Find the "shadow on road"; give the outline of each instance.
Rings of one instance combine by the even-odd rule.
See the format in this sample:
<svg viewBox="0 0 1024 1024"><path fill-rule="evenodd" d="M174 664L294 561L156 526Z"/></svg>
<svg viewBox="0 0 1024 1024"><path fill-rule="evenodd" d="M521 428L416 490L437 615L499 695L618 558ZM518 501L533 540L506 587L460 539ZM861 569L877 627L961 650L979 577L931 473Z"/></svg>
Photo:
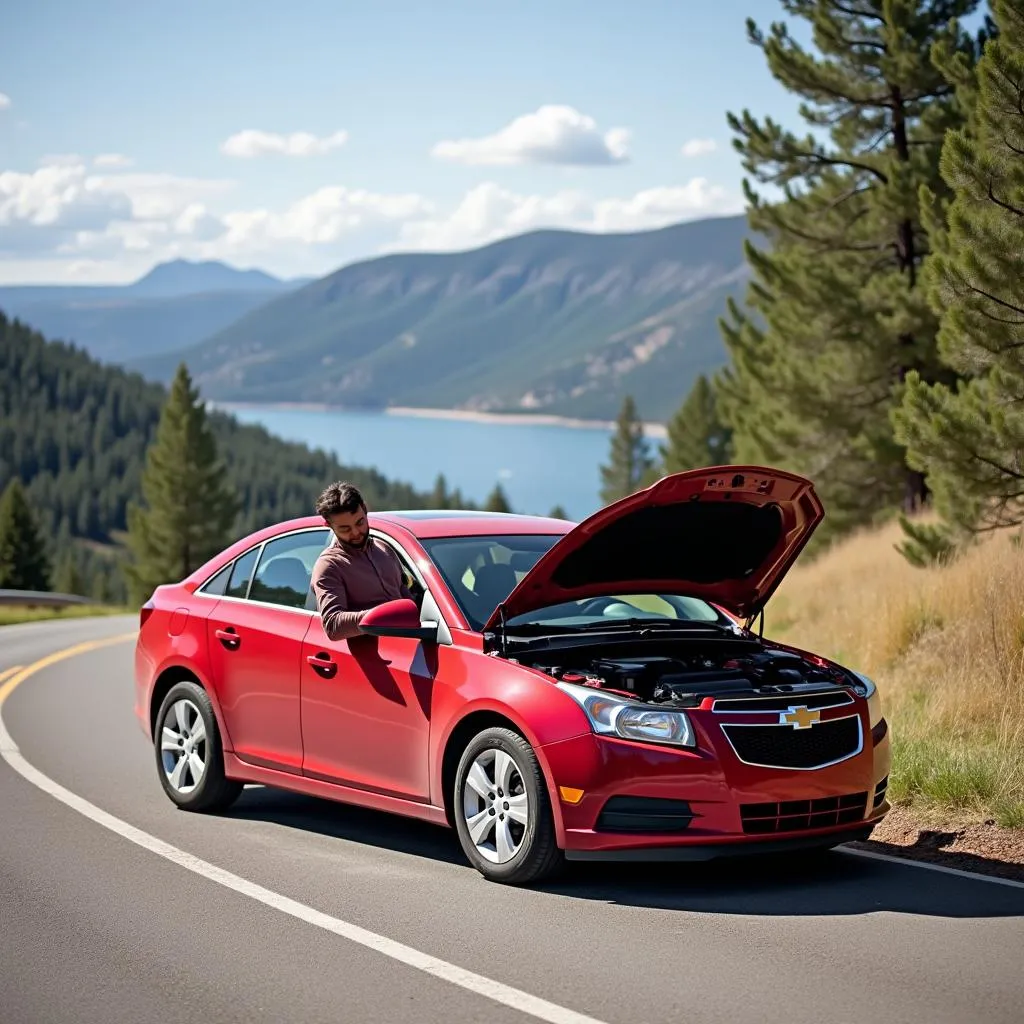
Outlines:
<svg viewBox="0 0 1024 1024"><path fill-rule="evenodd" d="M663 864L623 864L569 863L558 878L531 889L560 897L636 907L719 914L785 916L856 915L883 912L955 918L1024 917L1024 890L932 872L917 867L867 860L838 850L815 857L793 856L730 861ZM239 819L261 821L445 863L465 865L467 872L477 875L464 858L455 831L385 813L272 789L247 788L227 816ZM481 886L490 884L478 875Z"/></svg>

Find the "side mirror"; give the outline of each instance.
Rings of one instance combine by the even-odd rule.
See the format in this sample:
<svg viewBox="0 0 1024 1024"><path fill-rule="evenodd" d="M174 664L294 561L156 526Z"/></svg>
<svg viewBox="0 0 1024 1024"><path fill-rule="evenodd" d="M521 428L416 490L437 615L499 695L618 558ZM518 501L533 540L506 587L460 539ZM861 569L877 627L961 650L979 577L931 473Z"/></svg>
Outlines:
<svg viewBox="0 0 1024 1024"><path fill-rule="evenodd" d="M369 610L363 618L360 627L363 633L375 636L402 637L434 642L437 640L438 626L436 622L421 622L419 610L414 602L406 598L402 598L384 603Z"/></svg>

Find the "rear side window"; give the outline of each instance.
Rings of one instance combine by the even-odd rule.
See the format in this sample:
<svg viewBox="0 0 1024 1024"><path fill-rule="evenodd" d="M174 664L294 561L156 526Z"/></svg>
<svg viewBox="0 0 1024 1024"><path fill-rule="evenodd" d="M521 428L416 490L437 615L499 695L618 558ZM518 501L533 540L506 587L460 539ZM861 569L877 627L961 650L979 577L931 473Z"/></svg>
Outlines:
<svg viewBox="0 0 1024 1024"><path fill-rule="evenodd" d="M226 591L230 577L232 571L235 563L231 562L220 570L204 585L200 588L200 592L206 594L213 596L223 596Z"/></svg>
<svg viewBox="0 0 1024 1024"><path fill-rule="evenodd" d="M241 598L246 597L251 577L261 548L257 547L240 556L234 563L230 579L225 592L225 596Z"/></svg>
<svg viewBox="0 0 1024 1024"><path fill-rule="evenodd" d="M298 532L278 538L265 544L249 595L250 600L306 610L310 589L312 571L318 557L328 544L330 533L327 529Z"/></svg>

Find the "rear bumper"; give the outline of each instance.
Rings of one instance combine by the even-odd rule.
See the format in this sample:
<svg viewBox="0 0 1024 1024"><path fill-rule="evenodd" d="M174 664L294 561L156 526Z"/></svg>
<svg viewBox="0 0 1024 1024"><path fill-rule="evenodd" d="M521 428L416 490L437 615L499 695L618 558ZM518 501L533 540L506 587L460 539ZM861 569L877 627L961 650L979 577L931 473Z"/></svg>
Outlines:
<svg viewBox="0 0 1024 1024"><path fill-rule="evenodd" d="M723 744L702 742L699 751L688 751L587 734L540 748L550 782L558 844L572 860L700 860L825 847L866 838L891 808L885 797L890 764L889 734L880 734L877 743L865 728L867 742L854 756L814 771L757 767L739 762Z"/></svg>

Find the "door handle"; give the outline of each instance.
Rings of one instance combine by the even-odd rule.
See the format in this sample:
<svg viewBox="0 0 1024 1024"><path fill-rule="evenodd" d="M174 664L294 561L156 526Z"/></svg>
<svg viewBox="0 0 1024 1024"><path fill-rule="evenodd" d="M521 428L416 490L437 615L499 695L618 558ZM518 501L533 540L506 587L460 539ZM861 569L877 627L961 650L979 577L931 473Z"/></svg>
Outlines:
<svg viewBox="0 0 1024 1024"><path fill-rule="evenodd" d="M322 652L315 655L309 655L306 657L307 663L313 667L319 674L327 678L333 677L337 670L337 663L327 654Z"/></svg>
<svg viewBox="0 0 1024 1024"><path fill-rule="evenodd" d="M233 627L230 626L223 629L217 629L214 634L226 649L235 650L240 646L240 638Z"/></svg>

